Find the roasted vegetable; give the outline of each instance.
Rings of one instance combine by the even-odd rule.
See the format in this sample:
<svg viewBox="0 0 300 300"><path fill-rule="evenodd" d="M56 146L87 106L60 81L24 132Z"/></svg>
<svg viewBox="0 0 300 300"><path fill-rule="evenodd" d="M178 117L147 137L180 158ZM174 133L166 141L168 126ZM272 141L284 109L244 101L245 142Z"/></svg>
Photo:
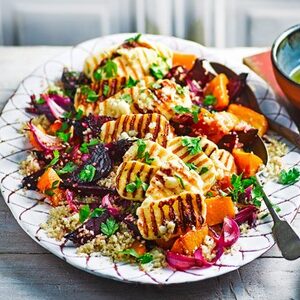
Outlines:
<svg viewBox="0 0 300 300"><path fill-rule="evenodd" d="M227 111L233 114L239 118L239 119L244 121L251 125L253 127L257 129L258 129L258 135L263 136L266 132L268 128L268 124L267 120L265 116L259 113L258 113L251 109L241 105L234 104L230 104Z"/></svg>
<svg viewBox="0 0 300 300"><path fill-rule="evenodd" d="M188 69L190 69L192 68L197 57L197 56L193 54L189 54L181 52L174 52L173 55L173 66L177 66L179 65L184 67Z"/></svg>
<svg viewBox="0 0 300 300"><path fill-rule="evenodd" d="M205 201L207 206L207 210L206 221L209 226L217 225L222 223L225 217L227 217L234 218L235 214L234 205L232 200L231 197L227 197L218 196L214 197L206 198Z"/></svg>
<svg viewBox="0 0 300 300"><path fill-rule="evenodd" d="M254 153L246 152L241 149L234 149L232 153L233 156L235 160L238 170L239 173L243 173L243 177L247 177L254 176L257 172L259 168L263 165L263 161L256 155Z"/></svg>

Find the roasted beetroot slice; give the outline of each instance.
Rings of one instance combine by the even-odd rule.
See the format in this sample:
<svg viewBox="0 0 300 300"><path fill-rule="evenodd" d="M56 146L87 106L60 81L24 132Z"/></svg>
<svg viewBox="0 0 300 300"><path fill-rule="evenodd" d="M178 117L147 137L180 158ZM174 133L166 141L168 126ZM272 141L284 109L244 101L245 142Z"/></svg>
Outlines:
<svg viewBox="0 0 300 300"><path fill-rule="evenodd" d="M31 95L30 97L31 99L31 103L30 101L29 107L25 108L26 112L38 115L40 115L44 114L50 122L54 122L55 120L55 118L52 113L49 107L46 102L43 104L39 104L37 103L35 95Z"/></svg>
<svg viewBox="0 0 300 300"><path fill-rule="evenodd" d="M239 141L238 136L236 132L231 132L230 134L224 135L218 143L218 147L226 150L230 152L237 146Z"/></svg>
<svg viewBox="0 0 300 300"><path fill-rule="evenodd" d="M214 75L205 69L203 65L204 60L202 59L197 58L191 70L187 73L187 77L186 78L192 81L196 81L200 86L203 89L207 83L211 81L214 77Z"/></svg>
<svg viewBox="0 0 300 300"><path fill-rule="evenodd" d="M105 187L94 184L82 183L76 183L69 181L65 181L60 184L60 187L67 188L74 191L78 194L80 195L87 196L92 195L102 197L109 193L114 194L118 192L114 189Z"/></svg>
<svg viewBox="0 0 300 300"><path fill-rule="evenodd" d="M189 135L191 132L191 126L194 124L192 115L190 114L180 114L182 115L177 115L173 117L170 121L170 123L174 129L177 136L178 135L180 136L185 135Z"/></svg>
<svg viewBox="0 0 300 300"><path fill-rule="evenodd" d="M90 81L84 73L82 72L69 71L66 67L65 69L64 67L61 79L62 84L65 91L72 100L73 100L76 92L76 90L79 86L80 85L87 85L91 82Z"/></svg>
<svg viewBox="0 0 300 300"><path fill-rule="evenodd" d="M42 169L30 175L23 178L22 181L22 185L23 187L28 189L29 190L36 190L37 188L37 182L39 177L44 173L44 169Z"/></svg>
<svg viewBox="0 0 300 300"><path fill-rule="evenodd" d="M134 141L126 139L122 139L116 142L109 143L105 145L106 149L108 149L108 154L110 158L113 162L115 164L122 162L122 159L126 151L130 148Z"/></svg>
<svg viewBox="0 0 300 300"><path fill-rule="evenodd" d="M109 217L109 215L105 210L101 216L89 219L89 220L84 223L74 231L70 233L65 236L65 239L72 241L74 244L78 245L82 245L90 241L97 235L101 233L101 223L105 222Z"/></svg>
<svg viewBox="0 0 300 300"><path fill-rule="evenodd" d="M187 75L188 71L187 69L182 66L176 66L172 68L171 68L165 77L167 79L174 80L177 84L184 85L186 84L185 79Z"/></svg>
<svg viewBox="0 0 300 300"><path fill-rule="evenodd" d="M229 81L227 85L227 88L230 101L233 102L240 96L242 92L246 85L246 81L248 74L246 73L242 73L238 75L229 79Z"/></svg>

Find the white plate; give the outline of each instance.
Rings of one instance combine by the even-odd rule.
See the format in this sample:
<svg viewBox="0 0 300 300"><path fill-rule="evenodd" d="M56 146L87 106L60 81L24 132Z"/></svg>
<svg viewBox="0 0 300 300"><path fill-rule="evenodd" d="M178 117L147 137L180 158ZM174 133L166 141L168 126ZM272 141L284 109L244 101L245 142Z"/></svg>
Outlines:
<svg viewBox="0 0 300 300"><path fill-rule="evenodd" d="M192 269L184 272L172 270L168 268L149 272L142 271L137 266L121 263L115 264L105 257L92 257L88 258L76 255L75 247L71 246L61 247L60 243L47 237L39 225L47 220L50 205L38 200L42 198L40 194L22 189L20 184L22 177L18 172L19 162L27 156L27 150L31 148L27 141L18 131L24 122L32 117L24 111L30 100L29 95L42 93L48 86L60 77L64 66L76 70L82 70L84 59L90 54L96 51L121 42L133 34L122 34L99 38L82 43L63 54L47 62L22 81L18 89L5 106L0 119L0 163L1 191L8 206L16 219L25 232L34 240L42 246L71 265L96 275L123 281L156 284L169 284L196 281L218 276L236 269L250 262L268 250L274 243L271 233L272 221L268 218L245 236L241 236L238 242L240 249L232 254L223 255L217 265L207 269ZM287 126L291 127L292 123L285 112L278 105L270 88L256 75L237 61L228 61L224 62L223 57L216 57L213 51L193 42L170 37L147 35L148 40L159 41L178 51L193 53L199 56L226 64L237 72L249 72L248 81L255 93L265 113L272 118L276 119ZM295 218L297 210L300 205L299 183L292 186L283 186L276 183L268 183L265 188L271 195L271 200L281 208L280 215L290 222ZM289 166L300 165L300 152L289 144L289 152L284 159L285 163ZM14 241L5 241L12 244Z"/></svg>

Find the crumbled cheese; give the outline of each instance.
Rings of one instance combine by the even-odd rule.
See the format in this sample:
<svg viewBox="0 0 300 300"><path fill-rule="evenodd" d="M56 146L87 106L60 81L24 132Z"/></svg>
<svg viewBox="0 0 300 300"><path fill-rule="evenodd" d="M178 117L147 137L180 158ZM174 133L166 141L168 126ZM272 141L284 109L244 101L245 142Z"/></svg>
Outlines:
<svg viewBox="0 0 300 300"><path fill-rule="evenodd" d="M131 137L136 137L138 134L138 132L134 130L130 130L129 132L128 130L128 135Z"/></svg>
<svg viewBox="0 0 300 300"><path fill-rule="evenodd" d="M153 134L151 133L147 133L144 138L146 139L150 139L149 140L153 139Z"/></svg>
<svg viewBox="0 0 300 300"><path fill-rule="evenodd" d="M109 116L117 118L123 115L131 114L131 111L130 104L123 100L118 100L112 97L106 100L107 102L107 111L109 111Z"/></svg>
<svg viewBox="0 0 300 300"><path fill-rule="evenodd" d="M148 127L150 128L148 129L154 129L156 126L156 122L151 122Z"/></svg>

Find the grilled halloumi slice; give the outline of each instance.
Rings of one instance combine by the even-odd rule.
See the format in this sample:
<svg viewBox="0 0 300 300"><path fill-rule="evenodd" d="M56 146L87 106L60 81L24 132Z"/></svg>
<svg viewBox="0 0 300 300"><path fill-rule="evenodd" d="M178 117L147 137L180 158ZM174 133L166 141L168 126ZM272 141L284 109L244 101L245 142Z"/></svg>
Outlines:
<svg viewBox="0 0 300 300"><path fill-rule="evenodd" d="M153 161L151 161L151 166L160 166L165 162L167 161L178 160L178 157L168 150L157 143L149 140L144 140L145 148L142 157L138 157L138 145L139 144L135 143L127 150L123 157L123 161L129 161L133 160L143 162L145 162L145 153L148 153L149 158Z"/></svg>
<svg viewBox="0 0 300 300"><path fill-rule="evenodd" d="M121 77L125 76L127 78L131 77L134 79L140 79L146 76L150 75L150 67L154 64L165 67L160 69L164 75L168 72L168 70L172 65L173 52L169 48L162 44L158 43L150 43L141 39L135 45L134 47L123 47L123 44L119 46L110 48L97 54L91 56L87 58L84 64L84 71L87 76L93 80L94 80L93 74L105 59L111 59L116 64L117 68L116 77Z"/></svg>
<svg viewBox="0 0 300 300"><path fill-rule="evenodd" d="M155 141L164 147L166 147L168 139L170 139L174 137L173 131L168 121L162 115L158 114L132 114L130 115L123 115L115 121L109 121L102 125L100 137L103 142L107 143L119 140L121 137L122 133L134 133L135 137L143 139L144 138Z"/></svg>
<svg viewBox="0 0 300 300"><path fill-rule="evenodd" d="M145 198L145 192L148 186L151 179L159 168L151 166L137 161L129 161L127 162L123 162L119 167L117 171L116 178L116 188L120 196L123 198L131 200L143 201ZM132 192L127 191L126 187L130 184L136 185L136 190L134 187Z"/></svg>
<svg viewBox="0 0 300 300"><path fill-rule="evenodd" d="M183 141L184 137L176 137L168 142L167 148L175 154L187 164L193 164L192 166L196 168L195 170L201 177L203 181L203 191L204 193L208 192L216 180L216 171L214 163L203 151L192 155L186 146L183 145ZM201 145L201 140L200 143Z"/></svg>
<svg viewBox="0 0 300 300"><path fill-rule="evenodd" d="M177 195L185 191L187 192L198 193L203 194L203 182L201 178L195 171L189 170L187 166L179 159L177 160L173 160L169 162L165 162L158 170L151 180L148 188L146 192L146 198L153 200L157 200L172 196L173 195Z"/></svg>
<svg viewBox="0 0 300 300"><path fill-rule="evenodd" d="M160 238L164 238L166 240L179 235L191 228L199 228L205 223L206 213L206 205L204 199L201 194L187 193L181 193L181 194L167 198L155 201L153 200L146 199L137 210L138 219L137 224L139 230L144 239L153 240Z"/></svg>
<svg viewBox="0 0 300 300"><path fill-rule="evenodd" d="M104 100L111 97L121 90L124 86L126 82L126 77L119 77L117 78L112 78L99 81L91 83L90 89L95 92L98 96L98 100L93 102L87 101L87 95L81 92L81 87L77 89L74 99L74 105L76 110L82 109L83 115L87 115L91 113L95 114L99 114L99 102L106 101Z"/></svg>
<svg viewBox="0 0 300 300"><path fill-rule="evenodd" d="M234 158L231 153L226 150L222 149L218 149L212 153L210 157L213 162L215 165L217 172L217 179L221 179L226 175L230 176L235 173L237 173L237 168L235 163Z"/></svg>
<svg viewBox="0 0 300 300"><path fill-rule="evenodd" d="M99 107L97 111L100 115L110 116L116 118L125 112L117 109L119 103L124 102L127 104L128 110L132 113L159 113L163 115L168 119L171 119L175 114L174 109L173 108L178 105L188 108L192 107L192 100L191 102L189 91L183 88L174 82L167 79L159 80L153 83L153 78L149 76L144 78L143 83L137 85L131 88L125 88L113 96L99 103Z"/></svg>

